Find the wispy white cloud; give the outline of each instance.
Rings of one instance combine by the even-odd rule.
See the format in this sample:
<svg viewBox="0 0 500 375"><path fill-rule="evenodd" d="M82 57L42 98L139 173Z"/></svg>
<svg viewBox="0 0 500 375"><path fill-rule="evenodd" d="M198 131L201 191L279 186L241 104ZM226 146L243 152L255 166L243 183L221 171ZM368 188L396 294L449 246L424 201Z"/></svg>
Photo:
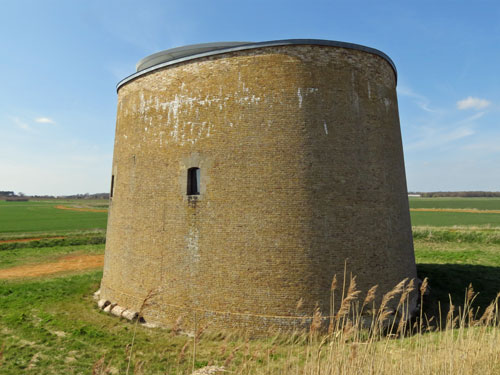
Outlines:
<svg viewBox="0 0 500 375"><path fill-rule="evenodd" d="M53 119L46 117L39 117L35 119L35 122L40 123L55 124L55 121Z"/></svg>
<svg viewBox="0 0 500 375"><path fill-rule="evenodd" d="M478 122L488 111L479 111L479 109L484 108L491 103L483 99L468 97L461 106L466 107L474 108L478 111L466 116L458 115L456 111L451 111L448 109L432 109L426 112L433 112L418 119L416 124L411 127L413 133L409 141L405 143L405 150L411 151L415 150L419 151L424 150L430 151L457 150L457 146L463 145L463 140L467 138L469 140L477 141L478 131L482 129ZM403 87L400 94L413 98L421 103L421 108L429 104L427 98L416 93L407 87Z"/></svg>
<svg viewBox="0 0 500 375"><path fill-rule="evenodd" d="M484 112L479 112L459 122L462 123L467 123L472 122L484 116L486 112L482 111Z"/></svg>
<svg viewBox="0 0 500 375"><path fill-rule="evenodd" d="M479 110L483 109L487 107L491 104L491 102L485 99L478 98L469 96L465 99L461 100L456 103L458 109L461 110L472 109Z"/></svg>
<svg viewBox="0 0 500 375"><path fill-rule="evenodd" d="M481 141L469 144L466 145L462 147L463 150L468 151L476 151L482 154L485 154L500 153L500 144L494 140L487 140L483 138Z"/></svg>
<svg viewBox="0 0 500 375"><path fill-rule="evenodd" d="M36 123L41 124L50 124L54 125L57 123L53 119L46 117L41 117L33 118L29 119L17 116L10 116L9 118L16 127L24 131L35 133L39 133L39 127L36 126Z"/></svg>
<svg viewBox="0 0 500 375"><path fill-rule="evenodd" d="M466 127L461 127L463 128L458 128L444 135L443 140L445 143L449 142L464 138L472 135L476 133L473 129Z"/></svg>
<svg viewBox="0 0 500 375"><path fill-rule="evenodd" d="M474 135L476 132L471 126L462 126L457 128L445 128L423 127L421 135L417 141L405 145L405 150L414 150L433 149L444 146L458 140Z"/></svg>
<svg viewBox="0 0 500 375"><path fill-rule="evenodd" d="M24 121L18 117L10 117L10 118L15 125L19 128L25 131L33 131L34 129Z"/></svg>
<svg viewBox="0 0 500 375"><path fill-rule="evenodd" d="M431 107L430 102L430 100L425 96L415 92L411 88L403 86L404 85L399 85L397 88L397 92L399 95L406 96L412 98L415 103L418 107L427 112L433 113L440 112L436 109Z"/></svg>

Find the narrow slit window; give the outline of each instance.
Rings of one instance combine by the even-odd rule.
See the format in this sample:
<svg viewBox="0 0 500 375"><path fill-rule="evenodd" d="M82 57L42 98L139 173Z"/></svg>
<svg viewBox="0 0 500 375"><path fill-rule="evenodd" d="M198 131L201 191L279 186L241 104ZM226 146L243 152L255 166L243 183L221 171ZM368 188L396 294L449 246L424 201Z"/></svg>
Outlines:
<svg viewBox="0 0 500 375"><path fill-rule="evenodd" d="M187 172L187 195L199 195L200 193L200 169L195 167L191 168L189 168Z"/></svg>
<svg viewBox="0 0 500 375"><path fill-rule="evenodd" d="M110 198L114 197L113 196L114 188L114 175L112 175L111 184L110 194Z"/></svg>

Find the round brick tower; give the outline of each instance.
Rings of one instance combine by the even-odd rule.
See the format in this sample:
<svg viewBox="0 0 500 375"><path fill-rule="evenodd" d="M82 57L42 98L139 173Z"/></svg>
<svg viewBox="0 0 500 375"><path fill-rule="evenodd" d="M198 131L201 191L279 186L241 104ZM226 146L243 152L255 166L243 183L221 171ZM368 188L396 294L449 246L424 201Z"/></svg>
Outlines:
<svg viewBox="0 0 500 375"><path fill-rule="evenodd" d="M143 314L146 320L169 326L181 315L189 327L195 318L215 326L250 327L257 332L270 326L289 327L299 323L295 316L310 315L317 303L325 315L329 313L331 279L336 274L341 283L347 259L347 272L357 276L358 288L365 290L377 283L384 294L404 278L416 276L396 92L396 72L393 62L382 52L363 46L325 40L284 40L256 43L213 43L176 48L155 54L140 61L136 73L118 83L118 107L104 271L100 298L137 312L149 291L155 294ZM303 302L301 309L296 308L300 298Z"/></svg>

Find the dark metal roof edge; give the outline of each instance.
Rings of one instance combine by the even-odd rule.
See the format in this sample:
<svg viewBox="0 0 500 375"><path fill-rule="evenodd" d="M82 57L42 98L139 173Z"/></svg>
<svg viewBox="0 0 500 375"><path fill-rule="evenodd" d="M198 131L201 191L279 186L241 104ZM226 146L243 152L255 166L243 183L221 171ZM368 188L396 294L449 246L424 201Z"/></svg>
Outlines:
<svg viewBox="0 0 500 375"><path fill-rule="evenodd" d="M267 47L291 45L316 45L337 47L358 50L376 55L386 60L390 65L394 71L396 80L397 82L397 70L394 63L389 56L379 50L369 47L357 44L337 41L314 39L288 39L284 40L281 40L258 42L246 44L234 47L224 48L187 56L161 63L135 73L118 82L116 88L118 92L120 87L140 76L147 74L152 71L165 67L187 61L204 57L238 51L260 48Z"/></svg>
<svg viewBox="0 0 500 375"><path fill-rule="evenodd" d="M145 57L136 64L136 72L138 72L153 66L170 61L185 57L221 49L225 49L255 43L251 41L240 42L242 41L235 41L233 42L223 42L205 43L188 45L164 50Z"/></svg>

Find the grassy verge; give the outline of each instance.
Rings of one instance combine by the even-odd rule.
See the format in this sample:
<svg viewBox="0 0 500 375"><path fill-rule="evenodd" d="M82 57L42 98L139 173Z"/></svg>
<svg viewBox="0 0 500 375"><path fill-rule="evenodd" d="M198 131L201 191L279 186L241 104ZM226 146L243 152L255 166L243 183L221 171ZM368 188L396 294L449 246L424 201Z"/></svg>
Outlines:
<svg viewBox="0 0 500 375"><path fill-rule="evenodd" d="M71 246L91 244L104 244L106 239L104 233L100 234L85 234L66 236L63 238L41 238L36 240L24 241L19 241L13 240L13 242L0 242L0 251L25 248L46 248L60 246Z"/></svg>
<svg viewBox="0 0 500 375"><path fill-rule="evenodd" d="M469 284L473 285L474 289L479 292L473 306L480 306L484 308L492 300L500 289L500 248L497 244L498 232L483 232L432 230L427 229L414 231L415 241L415 253L419 278L429 277L432 299L429 302L429 313L437 314L439 302L444 310L448 308L450 296L457 306L464 304L465 291Z"/></svg>
<svg viewBox="0 0 500 375"><path fill-rule="evenodd" d="M462 242L478 244L500 244L500 228L456 227L436 227L423 226L419 227L413 227L413 238L418 241L437 242L464 243Z"/></svg>
<svg viewBox="0 0 500 375"><path fill-rule="evenodd" d="M65 246L55 246L43 248L37 247L17 249L5 250L0 253L0 269L24 264L47 263L53 261L62 256L73 254L104 254L104 244L95 244L93 245Z"/></svg>
<svg viewBox="0 0 500 375"><path fill-rule="evenodd" d="M68 236L96 236L98 235L105 236L106 232L106 228L93 228L95 229L83 230L76 229L70 230L48 230L40 231L18 232L6 232L0 233L0 241L20 239L39 238L37 237L47 238L51 237Z"/></svg>
<svg viewBox="0 0 500 375"><path fill-rule="evenodd" d="M467 209L490 210L496 210L500 209L500 198L474 198L442 197L431 198L409 197L410 208L444 208Z"/></svg>
<svg viewBox="0 0 500 375"><path fill-rule="evenodd" d="M411 217L412 225L417 226L449 227L452 226L483 226L500 227L500 214L496 213L478 213L456 212L419 212L411 211Z"/></svg>

